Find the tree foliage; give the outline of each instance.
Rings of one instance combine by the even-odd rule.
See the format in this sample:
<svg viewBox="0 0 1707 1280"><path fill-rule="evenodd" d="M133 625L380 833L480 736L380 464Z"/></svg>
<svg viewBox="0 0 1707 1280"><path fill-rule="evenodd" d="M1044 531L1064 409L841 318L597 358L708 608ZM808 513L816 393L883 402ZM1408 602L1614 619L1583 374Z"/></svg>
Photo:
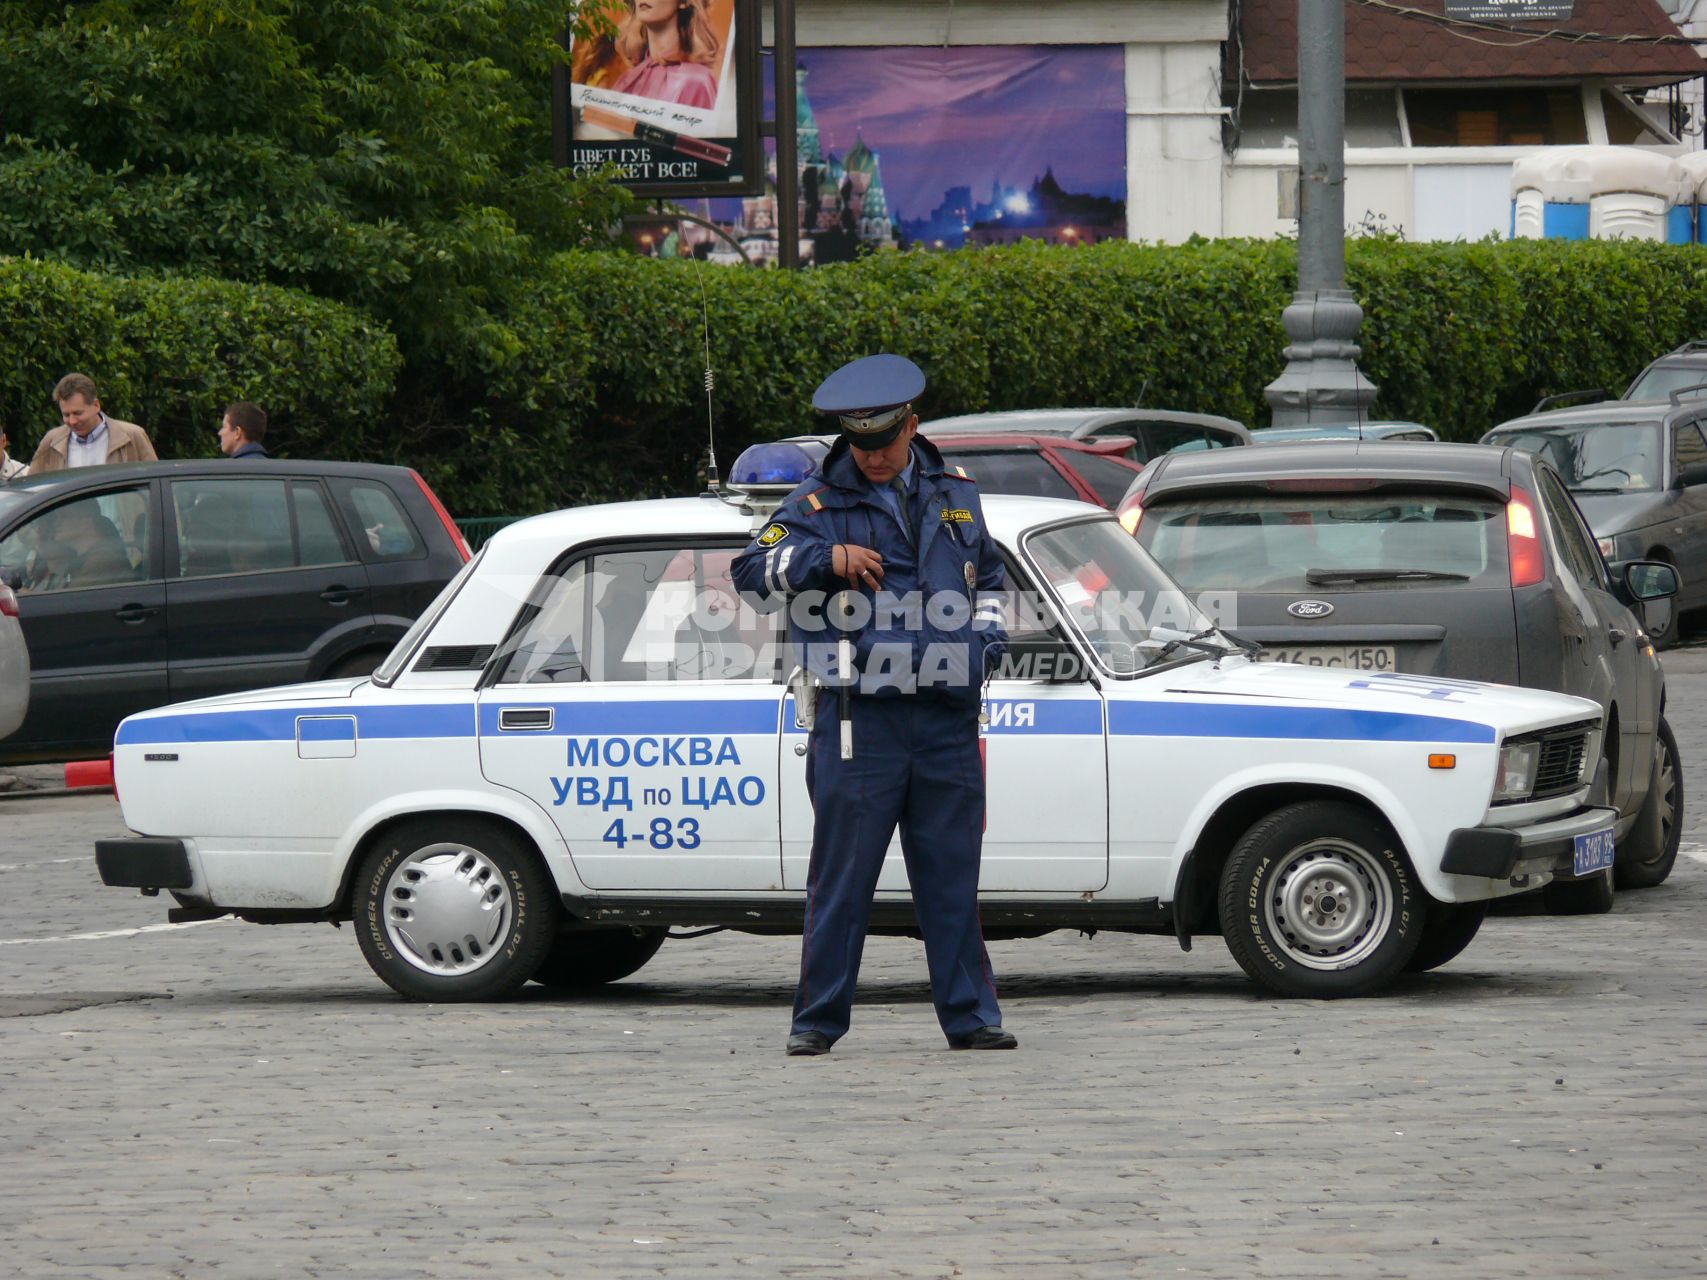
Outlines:
<svg viewBox="0 0 1707 1280"><path fill-rule="evenodd" d="M550 80L561 53L556 37L573 5L551 0L101 0L89 4L13 0L0 8L0 253L27 254L108 271L159 270L286 285L369 309L396 329L411 367L473 374L514 357L515 338L502 321L506 305L543 254L600 242L628 197L608 184L571 180L550 163Z"/></svg>

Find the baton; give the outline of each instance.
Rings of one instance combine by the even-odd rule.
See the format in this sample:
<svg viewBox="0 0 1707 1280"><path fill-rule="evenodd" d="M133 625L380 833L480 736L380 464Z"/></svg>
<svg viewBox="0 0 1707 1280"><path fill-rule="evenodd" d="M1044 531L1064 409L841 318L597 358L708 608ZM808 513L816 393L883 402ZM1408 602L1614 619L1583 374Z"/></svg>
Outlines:
<svg viewBox="0 0 1707 1280"><path fill-rule="evenodd" d="M840 755L842 760L851 760L853 756L853 728L851 714L851 689L853 676L854 654L853 643L849 629L854 612L852 601L852 588L843 590L838 597L841 633L838 643L838 673L842 677L838 692L840 727Z"/></svg>

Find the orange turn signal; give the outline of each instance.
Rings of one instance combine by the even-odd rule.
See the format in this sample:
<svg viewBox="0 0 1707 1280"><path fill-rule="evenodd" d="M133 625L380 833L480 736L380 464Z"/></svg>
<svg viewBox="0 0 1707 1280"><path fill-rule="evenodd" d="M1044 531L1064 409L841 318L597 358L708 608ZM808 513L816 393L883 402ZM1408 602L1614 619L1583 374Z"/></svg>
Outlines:
<svg viewBox="0 0 1707 1280"><path fill-rule="evenodd" d="M1456 756L1452 754L1429 754L1428 759L1428 768L1433 769L1453 769L1456 765Z"/></svg>

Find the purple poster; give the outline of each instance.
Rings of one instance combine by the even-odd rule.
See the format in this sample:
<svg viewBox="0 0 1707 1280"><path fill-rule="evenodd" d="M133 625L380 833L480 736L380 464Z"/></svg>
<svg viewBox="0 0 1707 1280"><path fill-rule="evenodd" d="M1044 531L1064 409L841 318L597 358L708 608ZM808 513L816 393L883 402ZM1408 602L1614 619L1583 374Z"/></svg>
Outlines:
<svg viewBox="0 0 1707 1280"><path fill-rule="evenodd" d="M1010 243L1026 238L1064 244L1085 244L1125 235L1125 131L1123 54L1119 45L1037 47L1033 46L825 48L800 50L797 71L802 257L805 262L844 261L870 252L917 247L939 249ZM645 252L704 256L717 261L775 261L777 216L772 153L766 193L758 197L684 202L682 207L717 224L728 238L691 224L650 229L636 239Z"/></svg>

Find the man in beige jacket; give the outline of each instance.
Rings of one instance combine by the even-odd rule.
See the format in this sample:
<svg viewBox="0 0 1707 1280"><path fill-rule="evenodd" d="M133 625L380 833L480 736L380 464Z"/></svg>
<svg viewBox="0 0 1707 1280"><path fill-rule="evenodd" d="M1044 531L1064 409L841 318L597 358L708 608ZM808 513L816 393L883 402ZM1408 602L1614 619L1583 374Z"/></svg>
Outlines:
<svg viewBox="0 0 1707 1280"><path fill-rule="evenodd" d="M32 474L109 463L157 461L157 455L145 431L138 425L107 417L101 410L96 383L84 373L69 373L54 388L54 397L61 410L62 426L50 430L42 440L29 466Z"/></svg>

